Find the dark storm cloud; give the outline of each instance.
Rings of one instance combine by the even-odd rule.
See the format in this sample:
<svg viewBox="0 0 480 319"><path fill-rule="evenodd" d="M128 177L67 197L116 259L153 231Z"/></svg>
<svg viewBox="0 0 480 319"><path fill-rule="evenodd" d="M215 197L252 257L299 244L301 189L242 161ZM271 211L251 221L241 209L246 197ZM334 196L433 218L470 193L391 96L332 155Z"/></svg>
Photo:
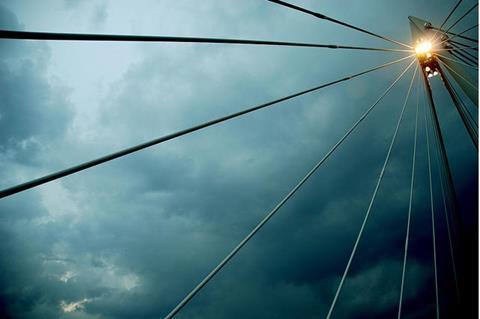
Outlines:
<svg viewBox="0 0 480 319"><path fill-rule="evenodd" d="M301 172L306 165L311 165L315 154L307 155L307 159L293 165L294 160L286 161L277 159L303 153L294 146L298 136L308 136L304 131L311 129L302 125L309 112L292 121L293 125L273 127L270 134L283 137L275 142L279 147L269 145L271 138L253 139L266 130L250 125L250 131L238 136L239 129L218 128L179 143L177 147L188 148L190 156L184 153L185 159L173 157L167 154L176 147L163 147L159 150L123 161L115 171L130 175L130 185L138 185L143 192L132 196L132 206L142 205L135 209L141 217L132 216L130 205L121 209L109 207L101 209L105 214L107 228L116 233L129 233L120 246L125 247L125 254L116 263L135 269L143 269L144 282L156 283L152 298L168 298L163 301L166 305L174 301L167 292L184 291L211 265L211 260L219 259L238 238L279 198L271 189L280 187L274 184L292 184L297 178L292 174L287 174L288 170ZM324 261L321 271L314 266L311 270L301 261L314 265L314 260L321 259L321 252L315 252L315 245L311 241L319 232L323 232L324 238L335 238L335 234L326 231L321 221L323 216L322 202L313 199L317 194L309 186L308 197L316 203L292 207L281 214L293 218L290 222L282 223L282 228L269 233L271 237L267 246L257 243L259 248L244 257L261 265L267 263L281 251L287 258L274 260L278 267L264 269L262 284L268 286L283 278L289 278L290 283L276 287L278 298L285 294L293 301L297 292L296 282L306 286L317 281L324 282L326 274L338 277L338 262L334 254L328 261ZM359 195L355 207L346 181L338 180L338 176L329 176L330 187L319 186L322 191L322 198L336 198L327 203L332 207L326 212L334 223L352 236L356 228L349 217L343 217L343 221L336 221L335 215L342 213L342 209L365 208L359 198L365 198L366 193ZM158 88L165 71L152 70L152 63L146 60L144 75L130 74L122 81L128 85L121 92L128 95L112 101L117 110L132 108L131 92L138 92L137 87L148 91L149 84ZM123 231L115 230L118 217L123 216L138 226L139 222L131 218L150 219L156 214L162 214L163 210L170 217L159 225L142 223L137 232L129 228ZM240 162L228 154L239 156L250 148L262 150L264 159L258 162L244 161ZM263 121L271 124L281 120L279 116L289 116L286 106L282 111L273 110L263 116ZM158 99L153 98L151 103L135 100L135 105L146 106L138 114L158 112ZM112 121L120 128L116 133L121 133L120 129L133 127L122 122L132 120L127 110L123 116L116 116ZM306 102L301 109L327 107L318 96ZM88 246L88 250L111 248L119 244L109 240L100 246L96 238L94 244ZM188 104L187 112L207 102L209 98L200 98ZM178 235L201 230L194 242ZM252 287L250 281L243 289L244 294L252 289L263 295L261 285ZM293 262L290 258L296 255L299 247L304 247L304 257ZM324 311L330 291L326 291L322 297L324 306L314 311ZM345 193L349 195L337 205L341 185ZM221 316L232 316L234 308L227 307ZM177 115L182 112L182 104L177 101L175 110ZM159 243L151 249L144 246L146 242ZM249 264L244 271L249 274L256 271ZM127 310L123 309L111 315L116 318ZM143 132L135 130L127 133L130 137ZM314 141L307 139L301 143L306 147ZM344 247L348 247L352 239L344 239ZM175 274L179 275L177 280L166 280ZM351 173L345 171L344 179L348 180ZM287 234L284 238L276 238L278 233ZM364 161L369 161L369 153L365 153ZM275 172L268 172L274 162ZM175 242L173 251L170 247L169 242ZM172 166L171 161L176 159L177 165ZM316 213L309 211L317 205ZM177 252L188 252L187 257ZM114 188L102 184L101 188ZM272 296L272 303L279 300ZM356 174L360 180L364 179L360 174ZM159 115L149 117L162 119ZM144 174L138 175L140 167ZM359 166L362 160L356 157ZM292 237L288 234L292 232L297 235ZM86 238L95 238L91 233ZM221 136L214 131L222 131ZM330 279L330 285L334 285L334 281ZM298 266L303 267L299 274ZM90 307L98 306L99 301ZM246 192L245 188L255 190ZM296 107L294 102L289 107ZM82 247L87 243L82 240ZM178 195L182 194L180 203ZM208 312L205 317L213 315ZM293 131L297 134L286 134ZM141 122L138 118L133 122ZM232 143L240 144L233 147ZM96 179L103 174L97 174ZM305 293L300 289L299 294ZM300 302L299 307L305 306ZM350 160L346 158L344 164ZM367 175L372 174L365 170Z"/></svg>
<svg viewBox="0 0 480 319"><path fill-rule="evenodd" d="M19 318L156 318L167 313L288 191L383 91L406 64L282 104L127 157L1 202L2 262L2 311ZM9 114L9 105L21 105L5 129L7 148L20 152L9 141L34 139L40 147L34 153L42 169L5 155L5 167L23 177L36 176L57 166L91 158L259 103L339 78L391 60L399 55L352 53L273 48L194 46L136 46L139 57L116 79L90 98L100 101L94 113L94 144L77 137L75 123L88 105L82 105L72 117L64 91L49 84L45 69L50 60L48 45L22 46L12 41L1 54L5 72L0 75L9 91L0 95L12 104L2 104L0 111ZM283 209L177 317L182 318L317 318L325 315L349 255L382 164L412 72L408 73L356 132ZM411 167L414 103L410 103L383 184L334 316L381 319L396 312ZM201 3L193 13L188 2L161 11L159 22L179 15L192 22L178 27L196 35L229 35L330 42L365 43L353 33L265 3L251 2L236 6ZM419 150L412 233L412 255L407 274L406 301L422 299L423 303L408 309L418 317L432 310L432 269L426 182L425 149ZM384 32L408 41L409 37L406 17L410 12L408 5L400 7L406 14L379 17L383 26L388 19L401 19L404 28L387 27ZM356 13L344 18L373 27L372 16L385 11L383 2L370 11L352 7ZM460 133L449 142L467 153L468 149ZM9 28L19 28L14 15L4 13ZM456 168L471 164L472 158L457 156ZM325 12L338 13L338 4L332 2L324 7ZM472 174L458 173L458 183L463 184ZM113 19L111 3L101 14ZM443 121L452 131L454 116ZM365 42L377 46L384 43L365 38ZM65 1L71 11L76 7L72 1ZM115 54L120 48L112 46L108 54ZM420 130L419 143L425 143L425 137ZM19 90L31 94L13 94Z"/></svg>
<svg viewBox="0 0 480 319"><path fill-rule="evenodd" d="M66 90L50 83L44 73L51 53L45 44L29 44L12 41L1 41L0 46L0 84L2 91L0 102L0 142L2 170L2 186L19 180L12 173L16 167L18 173L21 168L40 164L39 152L48 150L48 143L63 136L71 116L66 97ZM56 283L42 273L43 261L38 251L47 251L48 240L43 240L41 234L29 221L47 215L45 208L40 204L38 194L29 194L23 197L1 202L1 248L2 274L0 291L1 297L1 316L14 315L18 317L25 317L33 311L39 316L53 317L57 309L56 300L51 293L55 293ZM7 29L23 29L13 13L0 5L0 27ZM61 295L69 295L66 291ZM50 291L47 295L44 290Z"/></svg>
<svg viewBox="0 0 480 319"><path fill-rule="evenodd" d="M16 159L19 163L23 161L32 161L44 144L44 140L54 139L63 135L70 119L71 115L66 98L66 90L51 84L45 75L47 65L50 54L48 47L44 44L21 43L16 41L2 41L0 52L0 84L2 88L0 119L0 146L3 156ZM2 6L0 10L0 27L13 30L22 29L13 13Z"/></svg>

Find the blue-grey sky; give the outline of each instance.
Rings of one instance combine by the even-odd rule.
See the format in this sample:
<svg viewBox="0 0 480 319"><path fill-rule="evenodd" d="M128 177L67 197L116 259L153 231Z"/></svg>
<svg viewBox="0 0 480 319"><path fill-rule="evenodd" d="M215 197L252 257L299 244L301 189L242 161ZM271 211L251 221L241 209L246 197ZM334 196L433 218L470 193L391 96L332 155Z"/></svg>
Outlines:
<svg viewBox="0 0 480 319"><path fill-rule="evenodd" d="M9 318L162 318L263 218L331 147L407 65L409 61L321 90L201 131L1 200L0 205L0 315ZM184 44L58 42L0 40L0 188L4 188L235 111L334 80L403 57L404 53L273 47ZM411 79L413 67L357 130L245 248L179 313L178 318L318 318L325 317L361 224L382 165ZM295 41L394 48L390 43L260 0L230 1L148 1L0 0L0 28L12 30L219 37ZM357 252L332 318L384 318L397 312L411 171L417 81L392 153L392 157ZM403 313L406 318L427 318L434 314L434 293L431 228L422 99L421 95L415 191L412 214L411 245L407 268ZM456 1L373 1L294 1L294 3L407 43L411 41L408 15L419 16L438 26ZM471 222L477 203L477 155L438 78L432 82L464 219ZM437 217L441 312L450 312L455 296L437 168L433 165L435 209ZM477 10L454 29L459 32L478 22ZM455 17L474 5L474 1L464 1ZM476 37L476 29L467 34Z"/></svg>

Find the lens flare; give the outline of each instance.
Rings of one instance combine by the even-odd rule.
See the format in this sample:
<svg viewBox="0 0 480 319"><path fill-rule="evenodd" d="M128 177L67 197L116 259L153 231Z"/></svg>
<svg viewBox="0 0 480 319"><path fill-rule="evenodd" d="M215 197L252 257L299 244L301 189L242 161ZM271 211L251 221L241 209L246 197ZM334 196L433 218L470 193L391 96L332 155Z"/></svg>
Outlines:
<svg viewBox="0 0 480 319"><path fill-rule="evenodd" d="M432 43L428 41L426 41L419 43L415 48L415 50L417 55L428 54L432 49Z"/></svg>

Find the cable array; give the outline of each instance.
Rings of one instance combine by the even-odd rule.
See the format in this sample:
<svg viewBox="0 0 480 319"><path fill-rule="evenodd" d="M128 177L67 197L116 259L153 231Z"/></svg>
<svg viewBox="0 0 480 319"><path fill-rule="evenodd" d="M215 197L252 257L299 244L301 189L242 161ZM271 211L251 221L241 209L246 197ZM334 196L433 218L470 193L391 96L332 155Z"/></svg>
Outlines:
<svg viewBox="0 0 480 319"><path fill-rule="evenodd" d="M391 66L406 60L413 59L378 97L329 150L223 259L164 317L172 319L219 273L283 206L289 200L296 194L305 183L336 151L368 116L408 71L416 61L409 55L323 84L257 105L251 106L239 111L111 153L101 157L1 190L0 198L7 197L47 183L140 151L176 138L199 131L204 129L303 95L321 90ZM280 0L267 0L273 3L301 12L406 48L407 49L365 47L345 45L242 39L138 35L62 33L0 30L0 39L34 40L39 41L81 41L181 43L277 46L375 51L409 53L413 52L411 46L385 36L305 8ZM449 243L449 249L457 297L460 303L461 295L456 256L463 253L455 248L454 230L463 235L463 222L459 216L457 199L444 142L429 83L424 72L420 69L425 87L425 96L430 106L430 110L437 164ZM389 146L361 225L345 268L326 315L326 319L331 318L370 216L382 181L391 156L409 99L413 84L417 75L418 64L410 80L401 111L391 138ZM463 1L459 0L443 21L439 28L429 27L452 37L442 42L448 42L451 47L442 50L448 50L456 59L450 58L438 53L440 63L459 76L462 76L441 60L442 58L478 70L477 58L466 50L478 50L478 47L469 46L452 40L456 38L477 42L477 40L464 36L466 32L478 27L478 24L458 33L449 32L454 27L476 8L478 4L473 6L445 30L443 28ZM407 218L397 318L401 319L404 294L405 278L410 237L416 168L419 113L419 86L416 93L416 106ZM429 129L427 123L427 104L424 102L424 114L429 186L429 199L431 216L433 261L435 292L435 317L440 318L440 309L437 258L437 241L432 176ZM474 144L478 149L478 128L467 108L445 74L441 72L442 79L463 122ZM465 79L466 82L478 91L477 87ZM454 218L450 224L449 211Z"/></svg>

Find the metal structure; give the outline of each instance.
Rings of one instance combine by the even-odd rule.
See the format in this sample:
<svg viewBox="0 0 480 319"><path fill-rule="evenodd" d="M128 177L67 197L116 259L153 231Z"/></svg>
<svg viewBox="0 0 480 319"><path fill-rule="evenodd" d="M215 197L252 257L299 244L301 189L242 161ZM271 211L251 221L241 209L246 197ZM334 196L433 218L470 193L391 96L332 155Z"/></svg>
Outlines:
<svg viewBox="0 0 480 319"><path fill-rule="evenodd" d="M413 17L409 17L414 45L412 46L307 9L283 1L269 0L274 3L384 40L401 48L376 48L345 45L234 39L172 37L160 36L114 35L50 33L0 30L0 39L40 40L55 41L131 41L258 45L310 47L320 49L334 49L363 50L408 53L408 56L299 92L258 105L176 132L104 156L0 191L0 198L7 197L64 177L182 136L309 93L361 76L406 60L410 60L408 65L385 90L378 98L328 151L272 210L232 249L230 253L177 304L164 318L173 318L247 243L280 209L323 164L382 100L417 61L403 105L402 111L393 134L388 151L344 272L333 297L326 319L334 317L335 306L355 255L367 223L391 154L410 94L418 72L422 78L429 107L424 113L427 143L430 190L430 202L432 222L433 250L435 274L436 317L440 317L441 308L439 297L435 236L435 218L432 191L432 177L431 160L436 154L440 169L440 176L452 265L458 300L457 308L466 315L461 318L476 318L477 286L477 241L478 227L475 225L473 234L465 232L464 222L460 216L456 193L438 114L435 104L430 79L440 77L461 119L474 146L478 150L478 127L462 98L453 85L451 79L478 109L478 80L467 72L466 68L478 69L477 57L471 52L479 49L453 39L469 39L463 35L472 28L456 34L449 31L477 6L470 9L447 29L442 28L463 1L457 3L440 27L435 27L427 21ZM403 264L402 280L398 310L398 319L402 316L403 293L408 252L416 153L419 115L419 98L417 93L417 107L408 217ZM429 137L437 147L438 153L431 155ZM427 127L429 117L433 127L433 135L429 136Z"/></svg>
<svg viewBox="0 0 480 319"><path fill-rule="evenodd" d="M472 103L478 108L478 80L466 71L466 67L478 67L477 61L458 60L459 56L465 56L459 48L453 44L452 40L456 35L451 36L448 30L432 27L431 22L411 16L409 17L413 43L417 45L417 55L429 105L436 139L440 152L440 160L446 184L446 189L452 200L452 210L461 248L460 256L457 263L460 267L454 271L462 274L459 278L455 275L459 301L460 307L464 313L465 317L472 318L477 317L478 283L478 241L471 239L478 237L478 225L475 225L473 234L466 234L462 219L459 213L457 198L443 136L433 96L432 88L429 79L440 76L443 84L469 135L474 146L478 151L478 129L469 115L466 107L451 84L447 76L447 71ZM437 317L439 316L437 307ZM464 16L471 11L470 9Z"/></svg>

